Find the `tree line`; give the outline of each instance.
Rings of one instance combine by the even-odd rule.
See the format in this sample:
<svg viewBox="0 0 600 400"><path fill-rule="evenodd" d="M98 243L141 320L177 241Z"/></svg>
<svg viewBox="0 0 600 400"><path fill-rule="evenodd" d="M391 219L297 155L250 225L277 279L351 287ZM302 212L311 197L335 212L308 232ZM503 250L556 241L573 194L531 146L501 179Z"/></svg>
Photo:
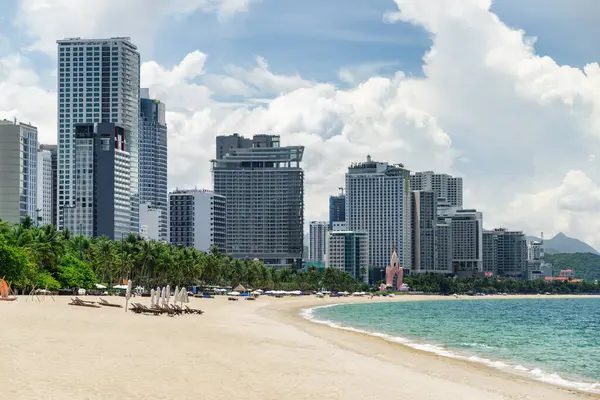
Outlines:
<svg viewBox="0 0 600 400"><path fill-rule="evenodd" d="M531 281L527 280L517 280L513 278L459 278L454 276L448 275L429 273L406 276L404 280L410 287L413 290L421 291L426 293L445 294L475 294L479 293L496 294L504 293L513 294L536 294L540 293L563 294L589 294L596 293L600 294L600 287L599 283L585 282L553 281L547 281L539 279Z"/></svg>
<svg viewBox="0 0 600 400"><path fill-rule="evenodd" d="M36 227L30 217L26 217L16 226L0 220L0 278L4 277L14 288L26 291L35 288L54 290L62 288L76 288L93 289L97 283L110 287L127 279L132 279L135 285L147 288L169 284L173 286L225 286L234 287L240 284L254 288L281 290L318 290L325 287L331 290L350 291L365 289L365 285L358 282L352 277L336 269L319 270L312 268L306 271L290 268L275 269L255 260L241 260L219 253L214 246L209 252L159 242L143 240L139 235L131 234L119 241L111 241L106 237L90 238L80 235L74 235L67 229L59 231L51 225Z"/></svg>

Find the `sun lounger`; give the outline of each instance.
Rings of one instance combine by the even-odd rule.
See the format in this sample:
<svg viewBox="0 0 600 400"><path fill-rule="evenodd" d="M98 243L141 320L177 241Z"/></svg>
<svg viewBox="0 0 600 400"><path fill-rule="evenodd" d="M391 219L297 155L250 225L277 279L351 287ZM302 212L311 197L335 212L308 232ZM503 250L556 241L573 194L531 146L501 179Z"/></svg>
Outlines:
<svg viewBox="0 0 600 400"><path fill-rule="evenodd" d="M96 302L84 301L76 297L75 299L71 298L71 302L67 304L71 305L94 308L100 308L100 306L96 304L94 303Z"/></svg>
<svg viewBox="0 0 600 400"><path fill-rule="evenodd" d="M233 297L229 297L228 300L231 301L238 301L238 298Z"/></svg>
<svg viewBox="0 0 600 400"><path fill-rule="evenodd" d="M185 308L187 313L193 314L197 314L200 315L204 313L205 312L199 309L193 309L189 307L186 304Z"/></svg>
<svg viewBox="0 0 600 400"><path fill-rule="evenodd" d="M122 305L110 303L105 300L101 298L100 297L98 305L105 306L119 308L123 308L123 306Z"/></svg>

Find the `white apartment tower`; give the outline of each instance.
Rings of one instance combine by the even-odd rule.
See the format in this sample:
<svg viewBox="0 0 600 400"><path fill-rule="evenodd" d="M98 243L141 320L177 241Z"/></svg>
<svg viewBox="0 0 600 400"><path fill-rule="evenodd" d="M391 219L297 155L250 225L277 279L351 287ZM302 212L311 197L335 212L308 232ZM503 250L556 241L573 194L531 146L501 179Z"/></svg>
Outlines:
<svg viewBox="0 0 600 400"><path fill-rule="evenodd" d="M338 269L347 273L362 282L368 283L369 279L369 238L367 232L339 231L329 231L326 235L326 250L327 258L326 267Z"/></svg>
<svg viewBox="0 0 600 400"><path fill-rule="evenodd" d="M20 123L16 121L0 120L0 219L15 224L19 222L28 215L32 220L36 222L37 211L37 152L38 148L37 133L37 128L28 124Z"/></svg>
<svg viewBox="0 0 600 400"><path fill-rule="evenodd" d="M50 151L48 150L39 149L37 155L37 220L36 222L39 226L52 224L53 184L52 155Z"/></svg>
<svg viewBox="0 0 600 400"><path fill-rule="evenodd" d="M448 210L438 217L438 225L436 229L440 230L442 225L448 226L450 231L446 236L450 240L451 246L451 266L452 272L460 276L471 276L483 271L483 232L482 213L474 209L466 209L462 210ZM438 258L440 258L439 249L438 251ZM443 270L443 265L438 269Z"/></svg>
<svg viewBox="0 0 600 400"><path fill-rule="evenodd" d="M416 172L410 176L410 182L411 190L426 191L433 191L437 194L438 200L441 204L448 203L449 206L456 208L462 208L463 204L463 183L462 178L444 174L437 174L432 171L427 171L423 172Z"/></svg>
<svg viewBox="0 0 600 400"><path fill-rule="evenodd" d="M169 202L170 244L191 247L203 251L209 251L213 245L223 254L226 250L226 198L209 190L179 190L169 193Z"/></svg>
<svg viewBox="0 0 600 400"><path fill-rule="evenodd" d="M400 265L405 269L411 270L412 249L411 244L411 210L409 184L410 171L404 168L402 164L392 165L387 163L372 161L369 155L366 161L355 163L350 166L346 175L346 220L349 231L362 231L368 233L369 243L369 267L378 270L384 269L388 264L390 255L395 247L399 258Z"/></svg>
<svg viewBox="0 0 600 400"><path fill-rule="evenodd" d="M129 154L130 158L129 203L131 210L129 214L130 222L130 232L139 232L139 196L138 137L140 76L140 58L136 46L126 37L116 37L107 39L92 39L70 38L57 41L58 47L57 69L58 105L58 176L57 223L59 230L64 228L63 209L75 206L76 196L75 123L115 123L130 132Z"/></svg>
<svg viewBox="0 0 600 400"><path fill-rule="evenodd" d="M326 249L325 246L326 236L328 229L328 221L311 221L309 227L309 261L323 262Z"/></svg>

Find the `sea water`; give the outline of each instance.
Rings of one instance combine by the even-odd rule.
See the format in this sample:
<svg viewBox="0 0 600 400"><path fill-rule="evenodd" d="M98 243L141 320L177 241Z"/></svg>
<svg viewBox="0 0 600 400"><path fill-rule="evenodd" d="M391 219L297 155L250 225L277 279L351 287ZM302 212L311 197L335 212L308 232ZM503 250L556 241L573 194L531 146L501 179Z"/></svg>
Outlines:
<svg viewBox="0 0 600 400"><path fill-rule="evenodd" d="M542 381L581 390L600 393L600 299L590 298L559 299L555 298L511 299L487 300L465 299L453 301L383 302L317 307L303 312L306 318L338 328L368 333L421 350L434 352L440 355L483 363L492 367L524 373Z"/></svg>

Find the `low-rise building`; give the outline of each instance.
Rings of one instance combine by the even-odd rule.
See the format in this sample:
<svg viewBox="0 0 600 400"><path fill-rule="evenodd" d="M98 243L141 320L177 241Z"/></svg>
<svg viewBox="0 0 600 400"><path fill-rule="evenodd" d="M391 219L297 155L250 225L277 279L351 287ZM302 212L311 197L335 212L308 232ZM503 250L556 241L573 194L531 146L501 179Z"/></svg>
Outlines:
<svg viewBox="0 0 600 400"><path fill-rule="evenodd" d="M343 271L354 277L358 280L367 283L369 282L369 236L367 232L361 231L329 231L327 234L326 247L326 268L335 268Z"/></svg>

